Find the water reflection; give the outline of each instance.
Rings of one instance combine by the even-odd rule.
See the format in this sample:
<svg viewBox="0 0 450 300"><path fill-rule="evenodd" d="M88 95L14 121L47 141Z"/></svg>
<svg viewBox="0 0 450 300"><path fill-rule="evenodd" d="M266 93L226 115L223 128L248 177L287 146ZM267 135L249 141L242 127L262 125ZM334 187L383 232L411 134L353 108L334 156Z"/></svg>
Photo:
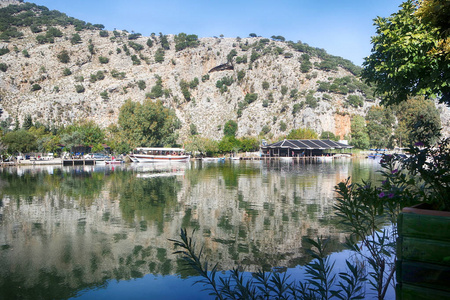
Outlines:
<svg viewBox="0 0 450 300"><path fill-rule="evenodd" d="M211 262L220 262L220 269L228 270L239 265L251 272L259 268L285 267L289 268L304 264L309 259L302 245L302 237L331 236L334 242L334 251L340 250L339 242L346 238L341 227L335 220L332 208L334 200L333 186L349 176L368 179L374 176L374 166L348 161L320 164L297 164L291 163L250 161L237 163L206 164L199 162L190 164L65 167L20 167L0 170L0 298L67 299L84 290L106 287L111 279L122 280L141 278L147 274L162 275L176 274L184 279L192 274L185 271L178 257L172 254L173 248L168 239L177 238L181 227L196 231L196 243L205 245L205 253Z"/></svg>

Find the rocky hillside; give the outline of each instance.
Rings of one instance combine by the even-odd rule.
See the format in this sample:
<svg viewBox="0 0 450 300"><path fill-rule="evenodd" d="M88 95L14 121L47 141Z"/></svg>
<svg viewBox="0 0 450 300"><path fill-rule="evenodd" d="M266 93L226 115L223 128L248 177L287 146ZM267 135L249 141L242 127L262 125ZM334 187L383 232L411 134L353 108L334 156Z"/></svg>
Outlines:
<svg viewBox="0 0 450 300"><path fill-rule="evenodd" d="M219 139L223 134L222 126L229 120L235 120L238 124L238 136L256 136L262 131L272 136L285 135L293 128L308 127L319 132L330 131L343 137L350 132L350 119L353 114L365 114L369 107L377 103L369 88L355 76L359 70L348 61L302 43L285 42L283 37L215 38L199 38L194 35L155 35L145 37L133 32L103 30L101 25L89 25L81 30L79 25L73 20L64 25L18 26L11 30L21 34L14 34L0 42L0 91L2 114L1 119L10 118L22 122L27 115L31 115L35 121L50 125L60 125L72 123L78 120L90 119L105 127L112 123L116 123L121 105L128 99L141 102L147 99L160 99L165 105L174 109L182 124L180 136L187 136L194 129L204 137ZM48 12L45 8L32 5L26 12L39 16ZM24 12L13 12L21 19Z"/></svg>

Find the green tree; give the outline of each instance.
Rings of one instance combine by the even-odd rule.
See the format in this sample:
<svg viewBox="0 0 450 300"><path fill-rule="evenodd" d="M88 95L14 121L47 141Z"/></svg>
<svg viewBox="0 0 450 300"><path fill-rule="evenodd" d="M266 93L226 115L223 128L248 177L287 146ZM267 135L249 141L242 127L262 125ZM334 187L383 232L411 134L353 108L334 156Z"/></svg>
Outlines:
<svg viewBox="0 0 450 300"><path fill-rule="evenodd" d="M430 124L426 127L434 129L433 130L429 129L428 136L430 144L434 143L440 134L439 130L441 126L440 118L440 114L434 104L431 100L426 100L421 97L415 97L417 98L410 99L399 104L395 109L396 116L398 121L398 125L395 131L395 137L399 146L403 146L417 143L418 142L426 142L421 139L422 132L419 136L417 127L417 123L424 124Z"/></svg>
<svg viewBox="0 0 450 300"><path fill-rule="evenodd" d="M136 51L140 51L144 49L144 46L138 43L137 43L130 41L129 43L128 41L128 45Z"/></svg>
<svg viewBox="0 0 450 300"><path fill-rule="evenodd" d="M23 125L24 126L22 126L24 130L29 130L33 125L33 123L31 115L27 115L24 120Z"/></svg>
<svg viewBox="0 0 450 300"><path fill-rule="evenodd" d="M259 150L259 140L255 137L244 137L239 139L242 151L250 152L251 151L255 151Z"/></svg>
<svg viewBox="0 0 450 300"><path fill-rule="evenodd" d="M245 76L245 72L244 70L240 70L239 72L238 70L237 77L238 81L241 81Z"/></svg>
<svg viewBox="0 0 450 300"><path fill-rule="evenodd" d="M155 62L160 63L161 63L165 60L164 59L165 52L163 48L158 48L156 52L155 53Z"/></svg>
<svg viewBox="0 0 450 300"><path fill-rule="evenodd" d="M190 83L189 81L189 85L190 89L194 89L198 86L199 82L199 80L196 76Z"/></svg>
<svg viewBox="0 0 450 300"><path fill-rule="evenodd" d="M197 135L198 133L197 126L193 123L191 123L190 126L190 134L193 135Z"/></svg>
<svg viewBox="0 0 450 300"><path fill-rule="evenodd" d="M103 56L99 56L99 62L102 64L107 64L109 62L109 58Z"/></svg>
<svg viewBox="0 0 450 300"><path fill-rule="evenodd" d="M169 50L170 48L168 40L166 35L163 35L161 32L160 34L160 38L161 46L163 49L164 50Z"/></svg>
<svg viewBox="0 0 450 300"><path fill-rule="evenodd" d="M75 85L75 89L77 93L84 93L85 89L85 88L84 86L80 84L81 85Z"/></svg>
<svg viewBox="0 0 450 300"><path fill-rule="evenodd" d="M312 68L312 63L310 61L310 56L307 54L302 54L300 61L301 63L301 72L304 73L308 73Z"/></svg>
<svg viewBox="0 0 450 300"><path fill-rule="evenodd" d="M75 130L81 132L84 138L83 139L83 145L87 146L104 143L105 135L104 131L93 121L86 121L75 125Z"/></svg>
<svg viewBox="0 0 450 300"><path fill-rule="evenodd" d="M367 131L367 129L364 117L357 115L356 115L352 117L351 122L351 142L350 144L360 149L368 149L369 147L369 137Z"/></svg>
<svg viewBox="0 0 450 300"><path fill-rule="evenodd" d="M388 107L376 106L372 106L369 110L366 116L367 130L369 137L370 142L370 146L374 148L387 148L391 146L393 130L392 131L395 120L392 110Z"/></svg>
<svg viewBox="0 0 450 300"><path fill-rule="evenodd" d="M314 93L313 91L310 91L306 97L305 102L305 104L314 109L315 108L319 105L318 102L318 101L314 96L313 97Z"/></svg>
<svg viewBox="0 0 450 300"><path fill-rule="evenodd" d="M37 150L40 152L56 152L59 148L61 143L60 141L60 137L58 136L54 136L51 134L47 134L37 139Z"/></svg>
<svg viewBox="0 0 450 300"><path fill-rule="evenodd" d="M66 76L68 76L72 74L71 70L69 68L65 68L63 71L63 75Z"/></svg>
<svg viewBox="0 0 450 300"><path fill-rule="evenodd" d="M273 36L275 35L271 36L272 39L278 41L284 42L285 40L285 38L284 37L279 35L280 36Z"/></svg>
<svg viewBox="0 0 450 300"><path fill-rule="evenodd" d="M245 96L244 101L248 104L250 104L257 100L258 96L258 94L256 93L247 93Z"/></svg>
<svg viewBox="0 0 450 300"><path fill-rule="evenodd" d="M347 98L348 103L353 107L357 107L355 108L362 107L364 104L364 100L361 96L353 95L349 95Z"/></svg>
<svg viewBox="0 0 450 300"><path fill-rule="evenodd" d="M171 146L176 144L177 135L176 130L180 127L180 123L173 110L163 106L163 102L159 101L145 100L142 104L128 100L120 108L118 124L119 123L122 134L126 138L126 142L131 148L147 146Z"/></svg>
<svg viewBox="0 0 450 300"><path fill-rule="evenodd" d="M230 137L235 137L238 129L238 125L235 121L231 120L228 120L225 124L223 130L224 135Z"/></svg>
<svg viewBox="0 0 450 300"><path fill-rule="evenodd" d="M330 139L329 140L337 141L339 140L339 136L337 136L333 133L329 131L325 131L320 135L320 139L326 140Z"/></svg>
<svg viewBox="0 0 450 300"><path fill-rule="evenodd" d="M286 135L286 139L316 139L318 138L318 134L313 130L309 128L298 128L300 129L295 129L291 130L287 136Z"/></svg>
<svg viewBox="0 0 450 300"><path fill-rule="evenodd" d="M238 140L233 136L224 136L219 142L218 144L219 152L223 153L227 153L236 152L240 150L241 146L239 140Z"/></svg>
<svg viewBox="0 0 450 300"><path fill-rule="evenodd" d="M40 90L43 88L38 84L33 84L31 90L34 91Z"/></svg>
<svg viewBox="0 0 450 300"><path fill-rule="evenodd" d="M189 35L185 33L180 33L174 37L176 51L180 51L186 48L192 48L197 47L200 43L198 40L198 36L193 34Z"/></svg>
<svg viewBox="0 0 450 300"><path fill-rule="evenodd" d="M54 27L50 27L47 29L46 36L47 37L62 37L63 35L62 31Z"/></svg>
<svg viewBox="0 0 450 300"><path fill-rule="evenodd" d="M264 135L268 134L271 130L270 126L266 125L264 125L261 129L260 135Z"/></svg>
<svg viewBox="0 0 450 300"><path fill-rule="evenodd" d="M186 101L190 101L191 99L191 93L189 91L189 83L187 81L183 80L181 80L179 85L180 85L181 90L184 97Z"/></svg>
<svg viewBox="0 0 450 300"><path fill-rule="evenodd" d="M21 130L12 131L7 133L3 136L2 141L8 148L8 152L12 154L23 153L27 153L32 151L36 149L36 139L34 135L23 129Z"/></svg>
<svg viewBox="0 0 450 300"><path fill-rule="evenodd" d="M78 33L74 33L76 34L73 34L71 39L70 40L72 45L74 45L80 43L81 43L81 38L79 34Z"/></svg>
<svg viewBox="0 0 450 300"><path fill-rule="evenodd" d="M219 151L218 143L217 141L202 137L198 135L195 135L190 137L184 142L185 148L185 150L189 152L199 152L203 155L208 156L215 156Z"/></svg>
<svg viewBox="0 0 450 300"><path fill-rule="evenodd" d="M65 149L70 152L73 147L83 145L83 143L84 137L82 133L78 131L75 131L71 132L65 132L60 134L60 140Z"/></svg>
<svg viewBox="0 0 450 300"><path fill-rule="evenodd" d="M163 93L163 88L161 76L155 75L155 77L157 80L155 85L151 88L151 92L148 95L149 98L154 99L162 97Z"/></svg>
<svg viewBox="0 0 450 300"><path fill-rule="evenodd" d="M383 96L383 103L393 104L405 101L411 96L418 95L424 95L428 97L438 96L442 102L450 106L450 53L449 40L450 32L448 22L450 16L449 1L427 0L418 3L412 0L408 0L403 3L400 10L387 18L375 18L376 36L372 37L373 46L371 55L366 58L363 64L362 78L371 83L375 83L375 92Z"/></svg>
<svg viewBox="0 0 450 300"><path fill-rule="evenodd" d="M105 134L104 130L97 125L94 121L83 121L66 127L62 129L60 133L62 142L66 147L69 151L73 146L78 146L82 145L87 146L91 146L99 144L103 144L105 141Z"/></svg>
<svg viewBox="0 0 450 300"><path fill-rule="evenodd" d="M237 56L237 51L234 49L232 49L227 56L227 62L230 62L228 63L232 62L233 58L233 57Z"/></svg>
<svg viewBox="0 0 450 300"><path fill-rule="evenodd" d="M146 84L144 80L139 80L137 83L138 87L140 90L144 90L146 88Z"/></svg>
<svg viewBox="0 0 450 300"><path fill-rule="evenodd" d="M257 59L262 55L260 54L254 50L253 50L250 57L250 62L253 62L257 60Z"/></svg>
<svg viewBox="0 0 450 300"><path fill-rule="evenodd" d="M48 42L48 39L44 36L46 35L37 35L36 37L36 41L40 44L44 44Z"/></svg>
<svg viewBox="0 0 450 300"><path fill-rule="evenodd" d="M57 54L57 56L58 60L62 63L66 63L70 62L70 58L69 54L67 50L63 50Z"/></svg>
<svg viewBox="0 0 450 300"><path fill-rule="evenodd" d="M142 36L142 34L140 33L131 33L133 34L129 34L128 37L129 40L135 40Z"/></svg>

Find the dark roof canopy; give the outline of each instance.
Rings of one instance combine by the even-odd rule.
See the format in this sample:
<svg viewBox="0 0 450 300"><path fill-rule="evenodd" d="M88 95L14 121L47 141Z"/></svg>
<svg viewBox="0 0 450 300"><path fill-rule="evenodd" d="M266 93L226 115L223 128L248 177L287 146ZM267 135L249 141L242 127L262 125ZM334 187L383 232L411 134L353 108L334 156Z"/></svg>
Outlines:
<svg viewBox="0 0 450 300"><path fill-rule="evenodd" d="M346 149L354 147L352 146L330 140L285 140L271 144L267 145L261 147L264 148L285 148L303 150L308 149L306 150L311 150L340 149Z"/></svg>

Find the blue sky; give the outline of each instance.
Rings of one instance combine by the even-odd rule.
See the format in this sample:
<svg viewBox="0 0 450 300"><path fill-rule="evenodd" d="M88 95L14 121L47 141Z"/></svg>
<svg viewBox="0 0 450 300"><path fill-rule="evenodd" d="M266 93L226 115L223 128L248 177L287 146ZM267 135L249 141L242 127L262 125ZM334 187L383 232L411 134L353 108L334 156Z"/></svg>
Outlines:
<svg viewBox="0 0 450 300"><path fill-rule="evenodd" d="M386 17L399 10L400 0L281 0L277 1L261 0L230 0L226 1L208 0L161 0L157 1L135 0L35 0L30 2L63 12L70 16L95 24L104 24L107 30L124 29L148 36L152 33L175 34L183 32L201 37L210 37L223 35L227 37L247 37L250 33L269 38L274 35L280 35L295 42L299 40L312 46L325 49L328 53L348 59L360 66L364 57L370 55L371 47L370 41L375 32L372 20L378 16Z"/></svg>

